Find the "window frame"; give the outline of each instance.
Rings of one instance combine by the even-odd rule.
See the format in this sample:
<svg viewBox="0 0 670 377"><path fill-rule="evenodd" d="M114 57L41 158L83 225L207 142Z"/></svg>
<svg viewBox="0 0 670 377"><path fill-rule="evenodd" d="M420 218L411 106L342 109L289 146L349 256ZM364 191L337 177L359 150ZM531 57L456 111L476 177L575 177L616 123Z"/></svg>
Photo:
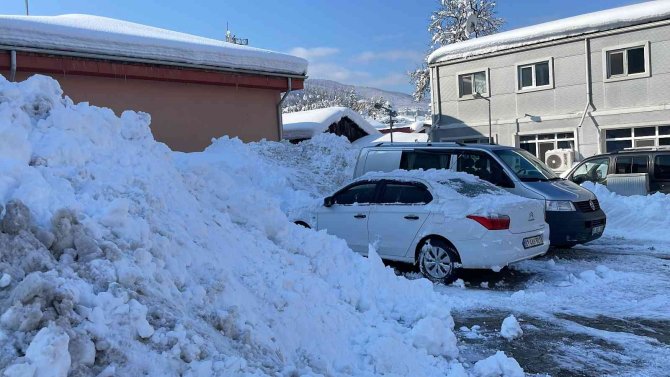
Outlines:
<svg viewBox="0 0 670 377"><path fill-rule="evenodd" d="M515 64L515 93L524 93L531 92L554 89L555 88L554 71L554 57L546 57L524 61ZM547 61L549 68L549 84L540 86L536 86L536 65ZM532 78L533 86L521 87L521 77L520 73L521 69L529 66L532 67Z"/></svg>
<svg viewBox="0 0 670 377"><path fill-rule="evenodd" d="M535 154L527 150L530 153L534 154L536 158L542 160L538 154L540 149L539 146L540 143L546 143L553 142L554 146L553 150L554 149L558 149L558 143L562 141L572 141L572 150L575 151L577 150L577 129L572 129L568 130L553 130L549 132L534 132L518 133L518 143L517 147L523 149L522 144L535 144ZM558 138L558 134L567 134L570 133L573 135L571 138ZM549 139L539 139L539 135L553 135L553 138ZM534 140L527 140L521 141L522 137L528 137L530 136L534 136Z"/></svg>
<svg viewBox="0 0 670 377"><path fill-rule="evenodd" d="M638 42L630 43L606 47L602 49L602 60L603 82L612 82L635 79L649 77L651 76L650 51L650 41L640 41ZM644 47L644 63L645 71L640 73L628 74L628 50L641 47ZM623 51L624 74L620 75L610 75L610 62L609 58L610 54L614 53Z"/></svg>
<svg viewBox="0 0 670 377"><path fill-rule="evenodd" d="M381 180L380 184L377 188L377 193L375 199L375 205L392 206L423 206L427 205L433 201L435 197L428 186L420 182L416 181L402 181L390 179L386 179L382 181ZM425 190L429 194L430 198L429 202L421 203L386 203L382 202L382 197L385 191L388 184L404 185L418 187Z"/></svg>
<svg viewBox="0 0 670 377"><path fill-rule="evenodd" d="M490 86L490 79L489 68L487 67L485 68L476 68L465 71L458 72L455 74L457 99L460 101L474 100L479 99L474 96L474 74L483 72L485 74L486 88L487 89L485 93L480 93L482 97L490 98L491 87ZM461 76L471 75L473 79L473 88L473 94L469 94L461 95Z"/></svg>
<svg viewBox="0 0 670 377"><path fill-rule="evenodd" d="M662 124L640 125L632 127L609 127L602 130L603 150L606 152L616 152L613 150L608 150L607 145L608 142L623 141L631 141L631 148L656 148L666 146L660 144L661 139L670 139L670 134L660 134L660 128L668 126L668 123ZM607 131L618 130L623 130L621 129L631 130L631 136L623 137L619 137L607 138ZM655 129L655 134L651 136L635 136L635 129L646 128L653 128ZM654 146L640 147L635 147L635 142L642 140L654 140Z"/></svg>

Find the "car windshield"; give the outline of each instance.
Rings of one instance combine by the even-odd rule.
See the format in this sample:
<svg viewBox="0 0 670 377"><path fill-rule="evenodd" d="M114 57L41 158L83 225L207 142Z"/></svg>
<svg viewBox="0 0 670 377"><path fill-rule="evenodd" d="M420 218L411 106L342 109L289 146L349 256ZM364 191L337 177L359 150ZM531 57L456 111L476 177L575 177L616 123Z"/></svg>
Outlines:
<svg viewBox="0 0 670 377"><path fill-rule="evenodd" d="M502 149L494 151L514 173L522 181L530 182L535 181L541 181L560 180L561 178L556 174L540 160L526 150L520 149Z"/></svg>

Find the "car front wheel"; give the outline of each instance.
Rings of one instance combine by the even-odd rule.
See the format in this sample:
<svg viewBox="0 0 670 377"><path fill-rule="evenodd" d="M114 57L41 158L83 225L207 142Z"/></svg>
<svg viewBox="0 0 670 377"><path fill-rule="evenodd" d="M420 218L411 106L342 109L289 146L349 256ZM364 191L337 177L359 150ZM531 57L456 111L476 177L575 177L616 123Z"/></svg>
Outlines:
<svg viewBox="0 0 670 377"><path fill-rule="evenodd" d="M457 279L457 254L456 250L444 241L438 239L434 240L430 239L424 243L419 252L417 260L420 272L427 278L432 281L447 284L451 283Z"/></svg>

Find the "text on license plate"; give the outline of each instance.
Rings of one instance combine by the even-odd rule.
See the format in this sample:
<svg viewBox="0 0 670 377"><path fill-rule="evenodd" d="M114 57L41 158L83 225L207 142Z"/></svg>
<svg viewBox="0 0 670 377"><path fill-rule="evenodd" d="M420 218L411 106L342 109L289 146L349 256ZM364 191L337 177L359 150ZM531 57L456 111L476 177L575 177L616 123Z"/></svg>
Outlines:
<svg viewBox="0 0 670 377"><path fill-rule="evenodd" d="M600 225L592 228L592 235L595 235L602 234L604 230L605 226L604 225Z"/></svg>
<svg viewBox="0 0 670 377"><path fill-rule="evenodd" d="M543 245L543 236L541 235L537 235L539 236L530 237L523 239L523 247L526 249L538 246Z"/></svg>

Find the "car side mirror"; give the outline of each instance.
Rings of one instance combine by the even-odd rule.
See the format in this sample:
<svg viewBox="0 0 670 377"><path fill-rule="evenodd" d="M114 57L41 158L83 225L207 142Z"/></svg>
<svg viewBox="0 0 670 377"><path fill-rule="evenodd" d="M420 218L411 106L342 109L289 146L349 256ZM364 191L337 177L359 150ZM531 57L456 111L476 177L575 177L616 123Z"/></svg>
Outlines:
<svg viewBox="0 0 670 377"><path fill-rule="evenodd" d="M324 198L324 204L323 202L324 207L331 207L334 203L334 198L331 196Z"/></svg>

